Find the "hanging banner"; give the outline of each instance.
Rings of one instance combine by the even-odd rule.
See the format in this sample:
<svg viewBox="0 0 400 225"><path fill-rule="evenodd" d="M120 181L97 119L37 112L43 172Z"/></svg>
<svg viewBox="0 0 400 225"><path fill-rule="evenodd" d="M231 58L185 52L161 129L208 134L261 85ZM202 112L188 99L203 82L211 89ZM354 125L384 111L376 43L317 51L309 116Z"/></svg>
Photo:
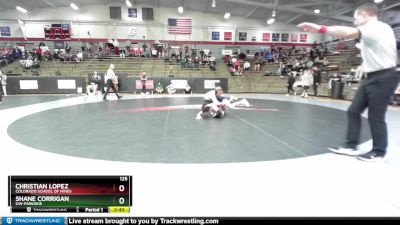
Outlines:
<svg viewBox="0 0 400 225"><path fill-rule="evenodd" d="M0 26L0 36L11 36L11 34L10 27L8 26Z"/></svg>
<svg viewBox="0 0 400 225"><path fill-rule="evenodd" d="M291 34L291 38L290 41L293 42L298 42L298 34Z"/></svg>
<svg viewBox="0 0 400 225"><path fill-rule="evenodd" d="M289 40L289 34L285 33L283 33L281 39L282 42L288 42Z"/></svg>
<svg viewBox="0 0 400 225"><path fill-rule="evenodd" d="M220 32L213 32L211 33L212 39L213 40L220 40Z"/></svg>
<svg viewBox="0 0 400 225"><path fill-rule="evenodd" d="M300 34L300 42L307 42L308 35L306 34Z"/></svg>
<svg viewBox="0 0 400 225"><path fill-rule="evenodd" d="M263 33L262 37L262 41L270 41L270 33Z"/></svg>
<svg viewBox="0 0 400 225"><path fill-rule="evenodd" d="M246 41L247 39L247 32L239 32L239 41Z"/></svg>
<svg viewBox="0 0 400 225"><path fill-rule="evenodd" d="M137 18L137 8L128 8L128 17L131 18Z"/></svg>
<svg viewBox="0 0 400 225"><path fill-rule="evenodd" d="M280 38L280 34L278 33L273 33L272 36L272 41L278 42Z"/></svg>
<svg viewBox="0 0 400 225"><path fill-rule="evenodd" d="M232 32L224 32L224 40L232 40Z"/></svg>

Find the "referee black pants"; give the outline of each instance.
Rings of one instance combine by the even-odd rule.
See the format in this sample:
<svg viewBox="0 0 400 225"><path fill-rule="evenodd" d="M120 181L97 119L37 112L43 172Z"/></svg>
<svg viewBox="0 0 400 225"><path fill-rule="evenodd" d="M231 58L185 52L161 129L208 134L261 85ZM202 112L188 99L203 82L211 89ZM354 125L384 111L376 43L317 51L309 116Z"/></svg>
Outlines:
<svg viewBox="0 0 400 225"><path fill-rule="evenodd" d="M386 69L384 70L378 71L368 74L367 78L358 89L352 103L347 111L348 121L346 136L346 147L355 148L359 144L361 125L361 115L366 108L368 108L368 119L373 141L373 146L372 150L385 156L388 144L388 136L387 127L385 119L385 116L390 99L399 83L400 77L398 73L395 69Z"/></svg>
<svg viewBox="0 0 400 225"><path fill-rule="evenodd" d="M107 87L103 99L106 100L106 98L110 90L111 88L117 96L119 99L120 97L120 96L117 91L112 80L108 79L106 82Z"/></svg>

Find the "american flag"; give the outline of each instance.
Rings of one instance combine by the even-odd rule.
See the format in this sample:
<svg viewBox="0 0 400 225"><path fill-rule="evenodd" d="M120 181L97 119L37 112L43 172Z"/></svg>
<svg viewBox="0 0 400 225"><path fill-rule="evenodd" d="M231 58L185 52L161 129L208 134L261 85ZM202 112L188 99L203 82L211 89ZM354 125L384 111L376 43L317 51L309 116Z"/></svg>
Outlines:
<svg viewBox="0 0 400 225"><path fill-rule="evenodd" d="M179 18L178 19L172 18L168 18L168 30L170 34L191 34L192 28L192 23L191 19L187 19Z"/></svg>

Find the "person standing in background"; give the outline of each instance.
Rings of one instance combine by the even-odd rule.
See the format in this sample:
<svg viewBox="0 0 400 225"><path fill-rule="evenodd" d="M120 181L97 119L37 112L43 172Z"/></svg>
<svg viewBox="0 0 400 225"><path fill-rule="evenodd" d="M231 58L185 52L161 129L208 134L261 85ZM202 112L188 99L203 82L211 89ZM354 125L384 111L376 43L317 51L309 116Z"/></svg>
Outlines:
<svg viewBox="0 0 400 225"><path fill-rule="evenodd" d="M7 84L7 75L2 73L2 71L0 71L0 76L1 76L0 80L1 78L1 83L2 89L4 96L7 96L7 92L6 88Z"/></svg>
<svg viewBox="0 0 400 225"><path fill-rule="evenodd" d="M142 85L142 94L146 94L146 86L147 76L145 72L143 71L140 76L141 81Z"/></svg>
<svg viewBox="0 0 400 225"><path fill-rule="evenodd" d="M321 82L321 72L319 68L318 67L314 67L313 70L313 82L314 96L315 98L318 97L318 88Z"/></svg>
<svg viewBox="0 0 400 225"><path fill-rule="evenodd" d="M113 43L115 54L118 55L120 54L119 47L119 43L117 39L113 39Z"/></svg>
<svg viewBox="0 0 400 225"><path fill-rule="evenodd" d="M312 86L313 81L313 77L312 70L311 68L307 68L304 72L302 76L301 75L301 79L303 86L303 91L301 95L301 97L306 98L308 98L308 94L311 84Z"/></svg>
<svg viewBox="0 0 400 225"><path fill-rule="evenodd" d="M360 41L359 46L363 61L362 65L364 70L367 74L367 78L357 90L356 94L347 112L348 121L347 125L346 142L341 146L329 149L335 153L349 155L358 155L358 159L366 161L382 161L387 152L388 140L388 134L385 116L390 99L400 79L400 77L396 71L397 57L396 41L394 33L392 29L389 25L378 20L379 9L374 3L365 3L356 9L354 13L355 24L356 28L344 26L329 26L319 25L312 23L302 23L297 26L305 31L326 34L341 38L348 38L355 39ZM368 107L368 119L373 141L372 149L368 152L363 154L355 149L360 143L361 121L361 115Z"/></svg>
<svg viewBox="0 0 400 225"><path fill-rule="evenodd" d="M1 88L0 91L0 105L2 102L3 91ZM2 73L0 70L0 81L1 83L3 78L2 77Z"/></svg>
<svg viewBox="0 0 400 225"><path fill-rule="evenodd" d="M294 95L296 95L296 91L293 88L293 86L296 80L295 77L296 72L294 71L293 71L289 73L287 85L287 92L286 96L289 96L291 91L292 91Z"/></svg>
<svg viewBox="0 0 400 225"><path fill-rule="evenodd" d="M119 95L115 87L115 82L117 81L116 76L113 70L115 68L114 64L110 64L109 69L108 69L106 74L104 78L105 83L107 88L103 98L104 102L105 101L108 99L106 98L111 88L117 96L119 100L122 96L120 95Z"/></svg>
<svg viewBox="0 0 400 225"><path fill-rule="evenodd" d="M94 71L94 72L91 78L90 82L95 84L96 85L97 85L96 95L99 90L100 90L103 95L105 92L103 86L102 80L100 76L97 71Z"/></svg>

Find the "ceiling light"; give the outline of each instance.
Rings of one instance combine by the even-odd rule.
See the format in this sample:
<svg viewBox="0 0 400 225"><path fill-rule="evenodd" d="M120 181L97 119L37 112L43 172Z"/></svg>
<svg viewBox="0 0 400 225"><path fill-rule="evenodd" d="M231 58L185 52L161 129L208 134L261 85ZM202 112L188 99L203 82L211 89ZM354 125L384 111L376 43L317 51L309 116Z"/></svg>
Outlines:
<svg viewBox="0 0 400 225"><path fill-rule="evenodd" d="M275 18L271 18L267 20L267 24L269 24L269 25L274 23L275 22Z"/></svg>
<svg viewBox="0 0 400 225"><path fill-rule="evenodd" d="M383 2L385 0L374 0L374 2L378 4L379 3Z"/></svg>
<svg viewBox="0 0 400 225"><path fill-rule="evenodd" d="M276 10L273 10L272 13L272 17L276 17Z"/></svg>
<svg viewBox="0 0 400 225"><path fill-rule="evenodd" d="M16 9L21 12L23 13L27 13L28 11L25 9L19 6L16 6Z"/></svg>
<svg viewBox="0 0 400 225"><path fill-rule="evenodd" d="M125 2L128 8L131 8L132 6L132 4L130 0L126 0Z"/></svg>
<svg viewBox="0 0 400 225"><path fill-rule="evenodd" d="M314 9L314 13L317 14L321 13L320 12L320 9Z"/></svg>
<svg viewBox="0 0 400 225"><path fill-rule="evenodd" d="M230 17L230 13L228 12L227 11L224 15L225 20L226 19L229 19Z"/></svg>
<svg viewBox="0 0 400 225"><path fill-rule="evenodd" d="M216 0L212 0L212 6L213 8L216 7Z"/></svg>
<svg viewBox="0 0 400 225"><path fill-rule="evenodd" d="M76 4L72 2L73 3L70 3L71 8L73 8L75 10L79 10L79 8Z"/></svg>
<svg viewBox="0 0 400 225"><path fill-rule="evenodd" d="M178 11L181 15L182 14L184 10L182 6L180 6L178 7Z"/></svg>

